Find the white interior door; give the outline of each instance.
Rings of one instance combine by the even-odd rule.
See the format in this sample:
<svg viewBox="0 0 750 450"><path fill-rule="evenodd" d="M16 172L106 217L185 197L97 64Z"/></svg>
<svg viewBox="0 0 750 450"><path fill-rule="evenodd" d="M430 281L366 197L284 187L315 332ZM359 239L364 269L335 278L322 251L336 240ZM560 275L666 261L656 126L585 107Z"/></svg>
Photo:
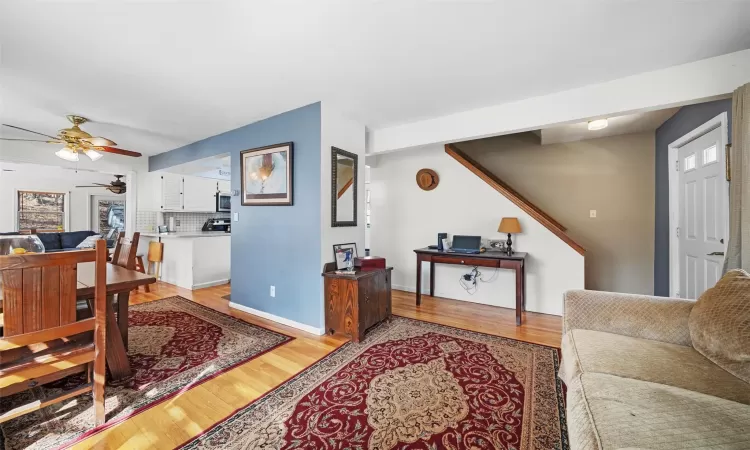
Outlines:
<svg viewBox="0 0 750 450"><path fill-rule="evenodd" d="M696 299L707 289L711 288L721 276L726 241L728 210L728 186L725 176L725 156L721 127L717 127L679 147L678 152L678 166L679 214L678 229L680 282L678 295L683 298Z"/></svg>

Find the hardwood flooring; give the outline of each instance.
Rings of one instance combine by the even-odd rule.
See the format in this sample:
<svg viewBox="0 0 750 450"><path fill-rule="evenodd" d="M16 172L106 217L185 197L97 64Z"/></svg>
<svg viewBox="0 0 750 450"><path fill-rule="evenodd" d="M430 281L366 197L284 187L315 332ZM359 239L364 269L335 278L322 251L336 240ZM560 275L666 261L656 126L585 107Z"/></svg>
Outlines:
<svg viewBox="0 0 750 450"><path fill-rule="evenodd" d="M337 336L316 336L230 308L222 297L230 293L230 284L192 291L161 282L151 285L151 293L135 292L130 296L130 305L178 295L249 322L296 337L296 339L242 365L134 416L115 426L79 442L72 448L122 449L168 449L178 446L277 386L345 343L347 339ZM561 317L530 313L524 314L524 325L516 328L513 310L459 301L422 296L422 306L415 307L414 294L393 290L393 313L398 315L551 346L559 346L562 326Z"/></svg>

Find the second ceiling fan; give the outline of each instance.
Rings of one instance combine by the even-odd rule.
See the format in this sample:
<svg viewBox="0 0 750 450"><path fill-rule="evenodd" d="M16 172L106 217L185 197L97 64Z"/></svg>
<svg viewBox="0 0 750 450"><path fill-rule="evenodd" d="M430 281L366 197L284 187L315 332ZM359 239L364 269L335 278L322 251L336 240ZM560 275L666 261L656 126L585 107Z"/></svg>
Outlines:
<svg viewBox="0 0 750 450"><path fill-rule="evenodd" d="M48 140L32 139L4 138L0 137L0 140L13 141L36 142L43 142L51 144L64 144L64 147L55 153L59 158L69 161L78 161L81 152L93 161L99 160L102 156L102 152L134 157L141 157L141 153L118 148L116 143L106 138L93 136L80 128L81 124L88 122L88 119L75 115L66 115L67 119L73 124L73 126L59 130L57 136L53 136L43 133L7 124L2 124L4 126L50 138Z"/></svg>

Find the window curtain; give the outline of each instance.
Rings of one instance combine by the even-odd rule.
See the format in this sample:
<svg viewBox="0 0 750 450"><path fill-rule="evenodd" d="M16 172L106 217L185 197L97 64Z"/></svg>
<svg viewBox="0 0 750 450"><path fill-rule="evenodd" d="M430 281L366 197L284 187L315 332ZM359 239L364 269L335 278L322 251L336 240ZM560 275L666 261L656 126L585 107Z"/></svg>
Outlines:
<svg viewBox="0 0 750 450"><path fill-rule="evenodd" d="M734 91L732 105L732 143L730 151L730 196L729 200L730 218L729 237L726 257L724 263L724 272L738 267L750 272L750 82Z"/></svg>

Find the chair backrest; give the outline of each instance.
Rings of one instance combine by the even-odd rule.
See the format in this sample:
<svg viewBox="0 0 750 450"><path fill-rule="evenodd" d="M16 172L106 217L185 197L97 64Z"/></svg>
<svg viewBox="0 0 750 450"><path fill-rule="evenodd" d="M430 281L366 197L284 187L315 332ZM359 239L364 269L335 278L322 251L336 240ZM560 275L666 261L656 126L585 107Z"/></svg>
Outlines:
<svg viewBox="0 0 750 450"><path fill-rule="evenodd" d="M84 250L43 254L28 254L0 256L0 277L2 281L3 313L4 319L2 340L0 338L0 351L58 339L94 329L94 317L76 322L77 263L96 262L95 291L96 302L101 296L101 304L106 305L106 244L101 240L97 242L95 250Z"/></svg>
<svg viewBox="0 0 750 450"><path fill-rule="evenodd" d="M150 241L148 249L147 260L150 262L162 262L163 258L163 251L164 243L155 241Z"/></svg>
<svg viewBox="0 0 750 450"><path fill-rule="evenodd" d="M120 232L117 241L112 258L112 263L119 266L132 270L135 270L136 262L136 257L138 246L140 233L136 231L130 239L126 238L124 232Z"/></svg>

